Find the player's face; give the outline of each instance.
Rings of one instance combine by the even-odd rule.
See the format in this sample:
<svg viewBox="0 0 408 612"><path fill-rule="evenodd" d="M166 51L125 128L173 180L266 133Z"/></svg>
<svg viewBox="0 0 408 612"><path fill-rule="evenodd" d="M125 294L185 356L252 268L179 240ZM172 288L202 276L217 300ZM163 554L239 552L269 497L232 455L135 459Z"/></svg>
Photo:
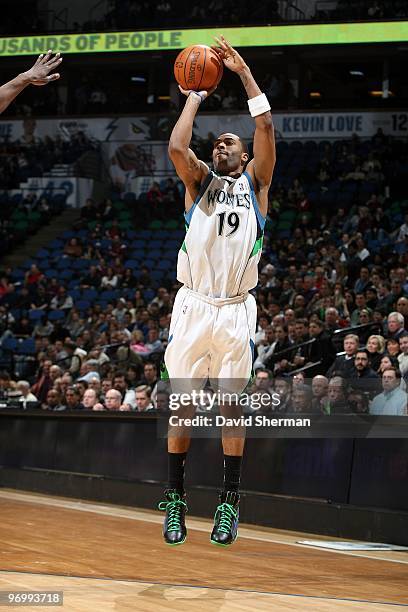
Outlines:
<svg viewBox="0 0 408 612"><path fill-rule="evenodd" d="M221 174L228 174L240 171L248 159L248 154L243 152L242 144L238 136L230 133L226 133L219 136L214 143L213 152L213 164L216 171Z"/></svg>

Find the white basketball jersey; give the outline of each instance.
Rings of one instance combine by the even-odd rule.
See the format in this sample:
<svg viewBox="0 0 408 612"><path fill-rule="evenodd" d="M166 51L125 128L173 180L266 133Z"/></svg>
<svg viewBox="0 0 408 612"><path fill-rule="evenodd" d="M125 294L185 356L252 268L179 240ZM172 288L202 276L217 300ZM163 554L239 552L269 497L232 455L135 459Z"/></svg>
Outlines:
<svg viewBox="0 0 408 612"><path fill-rule="evenodd" d="M185 214L187 233L178 256L177 279L186 286L194 291L212 298L230 298L247 292L258 284L258 264L261 253L265 220L261 214L257 202L251 177L245 172L238 178L218 175L211 170L203 183L200 191L190 211Z"/></svg>

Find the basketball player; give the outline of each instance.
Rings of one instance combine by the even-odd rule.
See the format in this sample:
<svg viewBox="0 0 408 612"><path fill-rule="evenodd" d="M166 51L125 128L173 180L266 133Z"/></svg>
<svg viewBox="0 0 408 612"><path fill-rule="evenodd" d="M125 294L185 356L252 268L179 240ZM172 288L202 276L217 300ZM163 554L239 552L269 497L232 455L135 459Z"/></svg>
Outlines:
<svg viewBox="0 0 408 612"><path fill-rule="evenodd" d="M268 100L260 90L245 61L224 37L219 37L217 51L225 66L239 76L247 94L250 114L255 118L254 158L250 161L246 146L236 134L227 133L220 134L213 145L213 171L189 149L194 119L202 102L211 92L180 91L187 96L184 108L172 132L169 144L169 155L186 189L185 202L185 219L188 230L178 258L177 277L183 285L176 296L169 333L169 341L165 356L165 364L170 380L201 381L201 388L208 378L227 386L234 380L238 381L235 391L240 394L250 381L256 323L256 303L249 291L258 284L258 268L268 204L268 193L275 162L274 130ZM237 538L240 475L245 436L243 426L236 435L223 431L224 473L224 486L216 512L211 537L211 543L227 546ZM165 542L172 545L182 544L186 538L185 515L187 508L184 487L184 466L190 442L188 427L176 433L169 429L168 445L169 481L164 500L158 505L166 514L163 531ZM229 406L220 406L221 413L228 414Z"/></svg>
<svg viewBox="0 0 408 612"><path fill-rule="evenodd" d="M6 83L0 87L0 113L2 113L17 96L22 91L30 84L39 86L46 85L60 78L59 73L49 74L59 66L63 59L58 52L53 58L51 49L45 54L41 54L30 70L20 74L12 80Z"/></svg>

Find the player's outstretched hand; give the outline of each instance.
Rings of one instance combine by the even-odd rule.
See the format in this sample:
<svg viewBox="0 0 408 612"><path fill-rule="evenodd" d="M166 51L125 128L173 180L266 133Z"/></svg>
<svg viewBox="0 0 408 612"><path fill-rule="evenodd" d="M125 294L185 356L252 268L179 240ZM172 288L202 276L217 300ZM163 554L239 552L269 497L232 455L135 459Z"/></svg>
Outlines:
<svg viewBox="0 0 408 612"><path fill-rule="evenodd" d="M217 42L218 46L213 46L212 49L217 52L219 56L222 60L225 66L232 71L238 73L242 71L246 67L246 63L239 53L235 50L225 38L222 34L220 37L215 37L215 41Z"/></svg>
<svg viewBox="0 0 408 612"><path fill-rule="evenodd" d="M57 73L49 74L59 66L62 61L62 58L59 52L52 57L52 51L50 50L45 54L41 54L38 58L33 67L24 73L25 77L29 80L29 83L38 86L42 86L59 79L61 74Z"/></svg>
<svg viewBox="0 0 408 612"><path fill-rule="evenodd" d="M182 94L188 97L191 93L199 95L202 101L203 101L210 95L215 91L216 87L215 87L210 90L200 90L202 91L187 90L183 89L179 84L179 89Z"/></svg>

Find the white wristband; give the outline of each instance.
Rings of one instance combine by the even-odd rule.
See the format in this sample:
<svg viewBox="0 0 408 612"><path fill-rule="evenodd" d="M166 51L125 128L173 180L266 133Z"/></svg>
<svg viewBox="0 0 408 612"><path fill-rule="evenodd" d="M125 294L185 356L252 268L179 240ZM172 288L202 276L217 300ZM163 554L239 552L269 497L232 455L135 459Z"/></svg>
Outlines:
<svg viewBox="0 0 408 612"><path fill-rule="evenodd" d="M248 99L248 103L249 111L252 117L255 117L266 112L271 110L271 108L265 93L263 93L253 98Z"/></svg>
<svg viewBox="0 0 408 612"><path fill-rule="evenodd" d="M205 99L199 92L195 91L190 91L189 96L192 94L195 94L199 99L199 103L201 104L204 100Z"/></svg>

